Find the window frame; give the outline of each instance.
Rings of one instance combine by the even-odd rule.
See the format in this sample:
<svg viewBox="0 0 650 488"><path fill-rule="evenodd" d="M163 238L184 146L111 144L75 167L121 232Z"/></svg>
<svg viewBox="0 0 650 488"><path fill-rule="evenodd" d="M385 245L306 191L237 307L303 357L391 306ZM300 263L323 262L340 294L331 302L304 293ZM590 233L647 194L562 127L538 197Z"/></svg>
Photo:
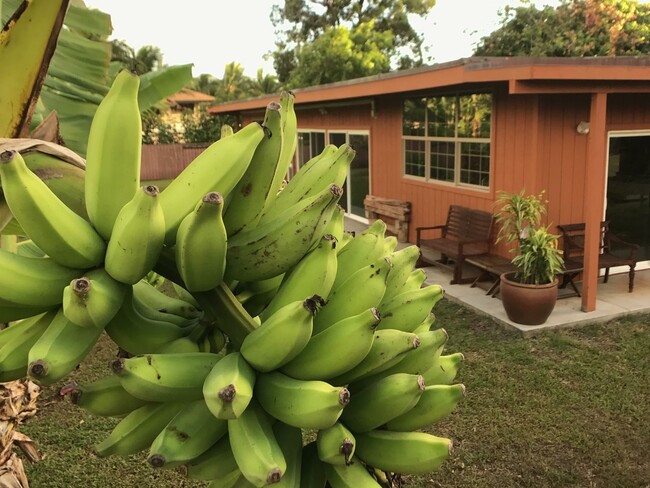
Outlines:
<svg viewBox="0 0 650 488"><path fill-rule="evenodd" d="M407 179L445 186L453 188L459 188L485 192L491 191L493 180L493 133L495 98L493 90L478 90L476 91L462 91L428 94L403 98L401 107L402 121L401 147L402 163L402 176ZM404 105L407 100L435 98L433 97L454 97L454 136L430 136L426 135L429 126L428 111L425 106L425 114L424 125L425 135L404 135ZM462 96L485 95L491 96L490 117L490 133L488 137L465 137L458 136L458 126L460 115L460 100ZM487 186L469 183L461 181L462 149L462 143L472 143L489 144L489 165L488 174L489 182ZM454 176L453 181L444 180L431 177L431 142L449 142L455 145L453 155L454 161L453 172ZM413 175L406 172L407 157L406 152L407 141L424 141L424 176Z"/></svg>

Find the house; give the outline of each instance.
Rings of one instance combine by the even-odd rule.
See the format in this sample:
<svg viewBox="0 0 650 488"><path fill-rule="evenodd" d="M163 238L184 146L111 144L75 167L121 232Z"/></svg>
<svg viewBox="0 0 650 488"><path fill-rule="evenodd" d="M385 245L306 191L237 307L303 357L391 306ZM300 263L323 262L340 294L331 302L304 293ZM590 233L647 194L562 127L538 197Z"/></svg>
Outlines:
<svg viewBox="0 0 650 488"><path fill-rule="evenodd" d="M611 227L621 236L640 245L638 269L650 264L650 57L567 58L472 58L298 90L294 91L299 131L296 164L297 168L329 143L349 143L358 151L348 179L343 204L350 215L364 217L363 201L366 194L412 202L410 241L415 241L414 227L444 223L450 203L493 212L498 191L537 193L543 190L549 202L547 220L551 225L585 222L587 227L582 310L593 311L596 303L597 261L600 220L611 219ZM262 119L265 107L276 95L219 104L210 108L211 114L230 114L240 117L242 124ZM500 245L494 251L507 256L507 249Z"/></svg>
<svg viewBox="0 0 650 488"><path fill-rule="evenodd" d="M163 121L174 126L176 130L182 133L183 128L182 121L182 115L186 112L195 112L198 108L203 107L208 108L210 104L214 103L215 97L188 88L184 88L176 93L166 98L165 100L169 106L169 110L165 111L163 115Z"/></svg>

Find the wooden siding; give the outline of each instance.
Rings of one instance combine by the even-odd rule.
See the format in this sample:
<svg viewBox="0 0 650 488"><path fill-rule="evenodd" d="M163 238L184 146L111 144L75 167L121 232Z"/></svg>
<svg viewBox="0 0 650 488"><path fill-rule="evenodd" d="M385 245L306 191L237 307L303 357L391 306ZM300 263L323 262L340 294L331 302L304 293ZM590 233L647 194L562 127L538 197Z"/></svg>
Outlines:
<svg viewBox="0 0 650 488"><path fill-rule="evenodd" d="M153 145L145 144L142 147L141 181L173 179L186 167L202 152L207 148L209 144L157 144Z"/></svg>

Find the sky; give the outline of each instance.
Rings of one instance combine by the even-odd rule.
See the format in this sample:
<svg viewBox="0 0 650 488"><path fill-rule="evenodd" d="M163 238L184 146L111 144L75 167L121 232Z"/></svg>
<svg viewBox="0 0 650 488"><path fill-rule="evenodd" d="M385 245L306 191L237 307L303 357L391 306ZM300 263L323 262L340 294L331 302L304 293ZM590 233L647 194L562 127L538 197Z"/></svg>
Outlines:
<svg viewBox="0 0 650 488"><path fill-rule="evenodd" d="M255 77L259 67L266 74L274 74L272 59L264 60L265 55L274 49L275 34L270 19L272 4L278 4L278 0L184 0L180 2L167 0L84 0L88 8L96 8L111 15L114 32L110 38L123 40L136 49L148 44L161 48L164 63L168 65L193 64L193 76L208 73L222 79L225 65L234 61L241 64L247 77ZM475 43L499 26L499 13L507 5L516 6L522 3L517 0L438 0L426 19L412 19L413 28L424 36L425 55L432 57L431 62L438 63L471 56ZM538 7L545 5L558 6L560 0L531 0Z"/></svg>

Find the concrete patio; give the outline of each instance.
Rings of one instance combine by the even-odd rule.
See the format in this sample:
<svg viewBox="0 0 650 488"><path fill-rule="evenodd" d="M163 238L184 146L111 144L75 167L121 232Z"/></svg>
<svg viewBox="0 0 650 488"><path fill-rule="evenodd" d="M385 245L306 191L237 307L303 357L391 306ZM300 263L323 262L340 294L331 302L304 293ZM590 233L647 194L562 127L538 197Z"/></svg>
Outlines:
<svg viewBox="0 0 650 488"><path fill-rule="evenodd" d="M450 285L451 272L443 268L433 266L423 268L427 275L426 283L442 285L448 299L464 305L478 313L489 316L497 322L507 327L516 329L526 336L548 329L580 326L591 323L608 321L621 316L638 313L650 313L650 270L636 271L634 292L628 293L628 273L610 275L608 283L603 283L602 276L598 283L596 310L588 313L581 311L581 297L559 298L554 310L546 323L538 326L527 326L514 323L508 319L498 295L495 297L485 294L491 283L483 281L473 288L470 284ZM346 223L346 230L360 232L366 228L367 224L347 218ZM477 272L468 266L466 276L477 276ZM570 292L569 288L560 291L560 297ZM400 243L398 249L413 244L407 243ZM583 283L577 282L580 291Z"/></svg>

